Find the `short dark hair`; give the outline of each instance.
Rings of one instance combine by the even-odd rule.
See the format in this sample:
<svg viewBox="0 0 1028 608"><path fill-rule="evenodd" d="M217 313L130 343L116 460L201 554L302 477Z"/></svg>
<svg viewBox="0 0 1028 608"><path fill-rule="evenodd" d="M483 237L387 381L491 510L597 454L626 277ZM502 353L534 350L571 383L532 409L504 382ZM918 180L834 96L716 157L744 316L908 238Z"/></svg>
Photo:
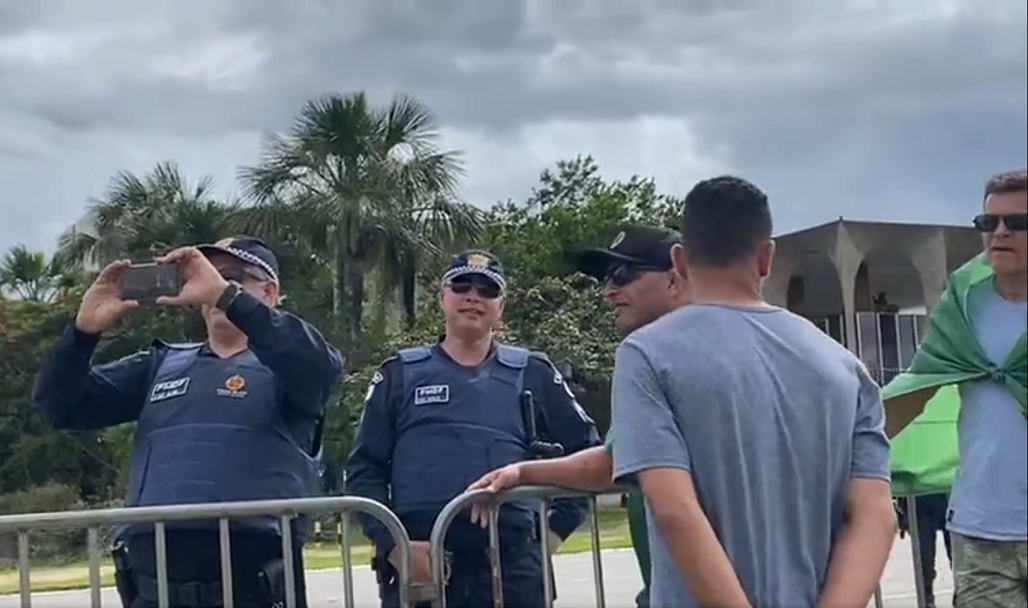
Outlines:
<svg viewBox="0 0 1028 608"><path fill-rule="evenodd" d="M692 263L702 266L724 268L756 253L762 244L771 238L773 227L767 195L750 181L734 176L721 176L702 181L695 185L685 198L682 233L683 246Z"/></svg>
<svg viewBox="0 0 1028 608"><path fill-rule="evenodd" d="M993 176L986 182L984 195L983 199L987 199L989 195L998 194L1006 194L1024 192L1028 192L1028 170L1015 170L998 173Z"/></svg>

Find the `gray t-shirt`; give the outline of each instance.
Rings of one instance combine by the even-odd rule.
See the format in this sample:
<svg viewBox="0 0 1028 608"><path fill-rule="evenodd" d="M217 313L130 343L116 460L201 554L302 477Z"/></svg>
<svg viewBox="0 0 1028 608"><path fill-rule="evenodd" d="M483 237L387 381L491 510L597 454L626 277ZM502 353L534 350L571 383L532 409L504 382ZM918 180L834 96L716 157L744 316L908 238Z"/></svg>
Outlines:
<svg viewBox="0 0 1028 608"><path fill-rule="evenodd" d="M702 506L753 605L765 608L801 608L814 606L823 588L834 540L844 523L848 483L854 476L889 480L889 444L884 431L884 412L878 387L855 356L803 318L782 309L692 305L668 314L629 336L618 349L614 374L612 427L618 441L614 456L615 480L630 483L638 472L662 467L689 471ZM697 607L651 513L649 531L653 557L651 597L652 608Z"/></svg>

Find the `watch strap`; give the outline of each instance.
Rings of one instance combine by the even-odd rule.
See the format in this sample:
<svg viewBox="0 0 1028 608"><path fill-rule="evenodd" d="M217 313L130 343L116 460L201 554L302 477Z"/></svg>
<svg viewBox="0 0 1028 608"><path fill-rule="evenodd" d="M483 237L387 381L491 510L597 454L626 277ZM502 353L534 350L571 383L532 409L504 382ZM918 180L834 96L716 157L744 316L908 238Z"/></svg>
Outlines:
<svg viewBox="0 0 1028 608"><path fill-rule="evenodd" d="M215 304L216 308L224 312L228 310L228 309L238 296L240 294L242 287L237 283L231 281L219 297Z"/></svg>

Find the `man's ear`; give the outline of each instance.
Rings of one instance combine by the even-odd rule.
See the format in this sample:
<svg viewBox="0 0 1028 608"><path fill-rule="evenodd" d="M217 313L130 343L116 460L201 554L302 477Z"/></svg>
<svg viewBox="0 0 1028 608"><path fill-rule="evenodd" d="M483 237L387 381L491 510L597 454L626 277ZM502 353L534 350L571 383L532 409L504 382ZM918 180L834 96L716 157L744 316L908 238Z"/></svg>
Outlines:
<svg viewBox="0 0 1028 608"><path fill-rule="evenodd" d="M277 307L284 299L281 293L280 286L276 283L270 281L265 284L264 293L266 301L269 302L272 307Z"/></svg>
<svg viewBox="0 0 1028 608"><path fill-rule="evenodd" d="M684 248L681 244L674 244L671 249L671 259L674 271L683 279L688 279L687 264L688 263L686 252Z"/></svg>
<svg viewBox="0 0 1028 608"><path fill-rule="evenodd" d="M772 268L774 255L776 248L776 242L772 239L770 239L760 246L761 247L758 253L758 260L760 277L762 280L769 278Z"/></svg>

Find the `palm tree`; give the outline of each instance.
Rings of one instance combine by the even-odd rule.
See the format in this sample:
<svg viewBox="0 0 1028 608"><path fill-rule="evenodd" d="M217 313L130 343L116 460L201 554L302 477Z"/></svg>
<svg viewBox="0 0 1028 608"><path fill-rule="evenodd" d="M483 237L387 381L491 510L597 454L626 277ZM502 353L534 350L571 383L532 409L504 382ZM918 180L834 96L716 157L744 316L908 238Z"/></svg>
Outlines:
<svg viewBox="0 0 1028 608"><path fill-rule="evenodd" d="M8 250L0 263L0 291L6 290L18 299L30 301L51 302L62 292L74 284L74 276L62 267L59 258L48 259L43 251L31 251L22 245L17 245Z"/></svg>
<svg viewBox="0 0 1028 608"><path fill-rule="evenodd" d="M175 163L163 162L141 178L129 172L119 172L112 180L104 196L90 204L87 215L89 225L84 229L72 228L60 237L58 255L69 264L91 267L99 267L119 258L145 259L184 244L214 241L234 233L238 227L239 205L222 203L213 198L213 179L207 176L192 184L183 176Z"/></svg>
<svg viewBox="0 0 1028 608"><path fill-rule="evenodd" d="M384 302L400 290L408 322L413 322L417 268L456 244L476 239L483 233L483 214L457 199L458 182L463 173L458 153L438 148L439 132L435 117L415 99L399 94L384 108L372 108L363 92L344 96L333 95L304 104L289 134L267 138L259 164L239 171L246 196L257 203L250 212L248 224L254 232L275 234L304 244L333 267L333 311L346 327L350 339L356 342L362 322L367 273L374 272L379 300Z"/></svg>

